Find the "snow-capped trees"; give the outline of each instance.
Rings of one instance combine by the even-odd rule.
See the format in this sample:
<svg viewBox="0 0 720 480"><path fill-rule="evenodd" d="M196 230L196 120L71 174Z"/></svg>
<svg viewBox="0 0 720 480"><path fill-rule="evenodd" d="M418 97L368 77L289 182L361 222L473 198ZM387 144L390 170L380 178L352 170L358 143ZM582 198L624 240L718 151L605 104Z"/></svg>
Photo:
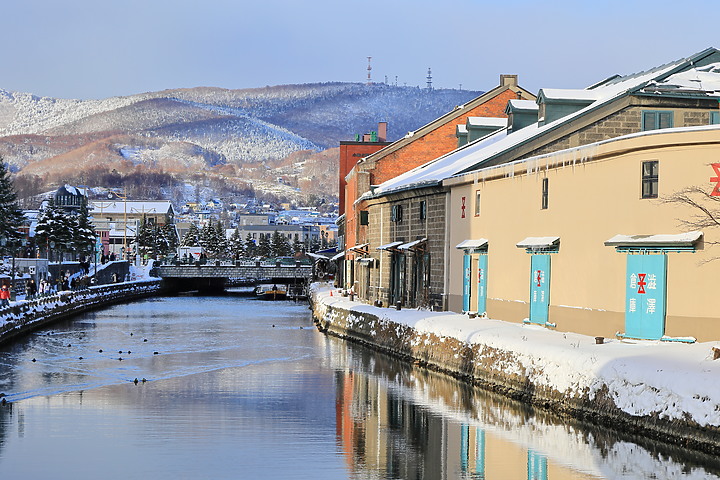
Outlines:
<svg viewBox="0 0 720 480"><path fill-rule="evenodd" d="M188 247L199 246L199 240L200 232L197 226L192 222L189 227L180 244L181 246Z"/></svg>
<svg viewBox="0 0 720 480"><path fill-rule="evenodd" d="M179 242L176 228L171 224L159 226L149 222L144 215L138 230L136 240L138 247L138 252L142 258L155 258L159 256L166 256L176 251Z"/></svg>
<svg viewBox="0 0 720 480"><path fill-rule="evenodd" d="M90 219L89 213L86 205L83 204L76 215L71 215L70 219L72 227L72 247L75 251L82 252L92 252L96 243L96 235L94 227Z"/></svg>
<svg viewBox="0 0 720 480"><path fill-rule="evenodd" d="M48 258L53 259L57 255L61 255L73 249L73 237L74 223L64 209L55 204L52 198L42 207L36 227L35 237L37 244L40 248L46 249Z"/></svg>
<svg viewBox="0 0 720 480"><path fill-rule="evenodd" d="M17 228L23 223L23 216L18 204L17 197L13 184L9 177L9 172L6 166L0 157L0 238L5 240L5 244L1 249L11 248L13 243L21 236Z"/></svg>

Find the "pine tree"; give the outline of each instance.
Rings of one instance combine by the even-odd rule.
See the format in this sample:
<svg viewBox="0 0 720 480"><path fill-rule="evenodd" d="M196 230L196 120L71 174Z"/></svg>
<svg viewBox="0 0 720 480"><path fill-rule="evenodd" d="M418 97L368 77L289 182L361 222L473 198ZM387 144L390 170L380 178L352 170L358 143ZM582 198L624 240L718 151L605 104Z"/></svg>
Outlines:
<svg viewBox="0 0 720 480"><path fill-rule="evenodd" d="M178 238L177 230L173 224L166 224L158 229L156 247L157 252L161 255L166 256L172 253L176 252L179 243Z"/></svg>
<svg viewBox="0 0 720 480"><path fill-rule="evenodd" d="M190 247L199 246L199 240L200 232L198 228L195 224L191 224L187 231L182 240L181 245L182 246Z"/></svg>
<svg viewBox="0 0 720 480"><path fill-rule="evenodd" d="M72 216L73 224L73 247L76 252L92 252L96 242L96 236L94 227L90 219L87 207L84 203L76 215Z"/></svg>
<svg viewBox="0 0 720 480"><path fill-rule="evenodd" d="M223 258L228 256L229 244L222 221L218 221L215 226L214 242L216 246L215 256L218 257Z"/></svg>
<svg viewBox="0 0 720 480"><path fill-rule="evenodd" d="M0 238L6 239L6 248L10 248L13 242L19 239L21 235L18 231L19 226L24 222L24 218L18 204L17 197L12 181L11 182L7 167L0 156Z"/></svg>
<svg viewBox="0 0 720 480"><path fill-rule="evenodd" d="M267 235L261 233L260 236L257 247L257 255L264 257L267 257L271 256L271 245L269 237L269 234Z"/></svg>
<svg viewBox="0 0 720 480"><path fill-rule="evenodd" d="M147 255L153 257L156 253L156 248L157 232L155 226L147 221L146 215L143 215L140 225L137 232L135 241L137 243L139 255L143 258Z"/></svg>
<svg viewBox="0 0 720 480"><path fill-rule="evenodd" d="M248 233L245 240L245 245L244 252L247 257L253 257L257 255L257 246L255 242L250 233Z"/></svg>
<svg viewBox="0 0 720 480"><path fill-rule="evenodd" d="M51 198L43 207L40 214L36 228L36 241L41 247L45 247L48 251L48 258L52 250L61 254L72 249L72 240L73 222L61 207L57 206Z"/></svg>
<svg viewBox="0 0 720 480"><path fill-rule="evenodd" d="M271 256L286 256L290 254L290 246L286 236L275 229L272 237L271 244Z"/></svg>
<svg viewBox="0 0 720 480"><path fill-rule="evenodd" d="M245 252L245 245L240 235L238 227L236 227L228 242L229 246L228 250L231 257L235 259L239 258L243 256Z"/></svg>

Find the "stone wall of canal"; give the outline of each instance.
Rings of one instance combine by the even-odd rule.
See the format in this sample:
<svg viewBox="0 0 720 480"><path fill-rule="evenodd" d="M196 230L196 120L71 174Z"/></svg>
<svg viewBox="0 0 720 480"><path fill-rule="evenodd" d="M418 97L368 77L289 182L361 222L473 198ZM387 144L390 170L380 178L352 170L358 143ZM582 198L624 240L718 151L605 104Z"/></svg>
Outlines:
<svg viewBox="0 0 720 480"><path fill-rule="evenodd" d="M73 291L64 291L29 301L23 301L0 310L0 345L7 343L20 336L58 321L81 313L115 304L142 298L158 294L161 290L161 281L157 279L152 279L91 287L86 289Z"/></svg>
<svg viewBox="0 0 720 480"><path fill-rule="evenodd" d="M589 391L569 394L536 383L529 373L529 367L520 360L517 351L499 349L488 345L464 342L452 337L417 331L412 327L392 320L394 309L379 309L365 305L360 308L348 307L349 301L339 306L314 290L309 298L315 324L321 332L351 341L429 369L445 373L474 385L525 403L531 406L608 427L625 433L636 434L662 442L715 454L720 453L720 429L712 426L703 426L689 419L668 420L656 415L637 416L628 414L617 407L606 387L590 395Z"/></svg>

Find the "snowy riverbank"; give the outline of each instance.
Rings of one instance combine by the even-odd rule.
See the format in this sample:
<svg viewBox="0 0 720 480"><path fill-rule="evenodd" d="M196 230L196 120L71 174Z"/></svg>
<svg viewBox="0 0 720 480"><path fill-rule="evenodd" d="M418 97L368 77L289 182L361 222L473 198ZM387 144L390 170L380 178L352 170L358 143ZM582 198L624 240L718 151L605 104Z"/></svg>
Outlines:
<svg viewBox="0 0 720 480"><path fill-rule="evenodd" d="M513 397L582 417L596 418L610 424L648 433L660 438L671 435L684 443L706 450L718 451L720 444L720 360L714 360L713 347L720 346L720 342L687 344L609 339L598 345L594 337L554 331L538 326L518 324L452 313L380 308L352 301L326 286L315 284L312 290L314 314L322 330L375 346L384 350L463 377Z"/></svg>

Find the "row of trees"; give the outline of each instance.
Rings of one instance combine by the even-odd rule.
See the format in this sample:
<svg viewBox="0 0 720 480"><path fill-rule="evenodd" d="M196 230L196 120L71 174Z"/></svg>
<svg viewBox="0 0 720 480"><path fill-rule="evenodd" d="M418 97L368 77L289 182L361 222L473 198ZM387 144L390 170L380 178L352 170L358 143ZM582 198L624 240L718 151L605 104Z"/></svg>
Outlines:
<svg viewBox="0 0 720 480"><path fill-rule="evenodd" d="M76 212L69 212L57 205L50 199L39 215L35 232L35 238L36 246L42 250L47 250L48 258L52 258L55 251L61 255L68 252L84 253L88 254L94 251L96 239L94 227L91 222L86 205L84 205Z"/></svg>
<svg viewBox="0 0 720 480"><path fill-rule="evenodd" d="M303 250L305 246L300 241L290 242L286 236L275 231L272 236L263 235L256 241L249 233L243 240L237 227L229 239L221 222L215 222L211 221L200 229L193 223L182 240L181 246L201 246L210 258L233 258L261 256L266 257L290 256Z"/></svg>

